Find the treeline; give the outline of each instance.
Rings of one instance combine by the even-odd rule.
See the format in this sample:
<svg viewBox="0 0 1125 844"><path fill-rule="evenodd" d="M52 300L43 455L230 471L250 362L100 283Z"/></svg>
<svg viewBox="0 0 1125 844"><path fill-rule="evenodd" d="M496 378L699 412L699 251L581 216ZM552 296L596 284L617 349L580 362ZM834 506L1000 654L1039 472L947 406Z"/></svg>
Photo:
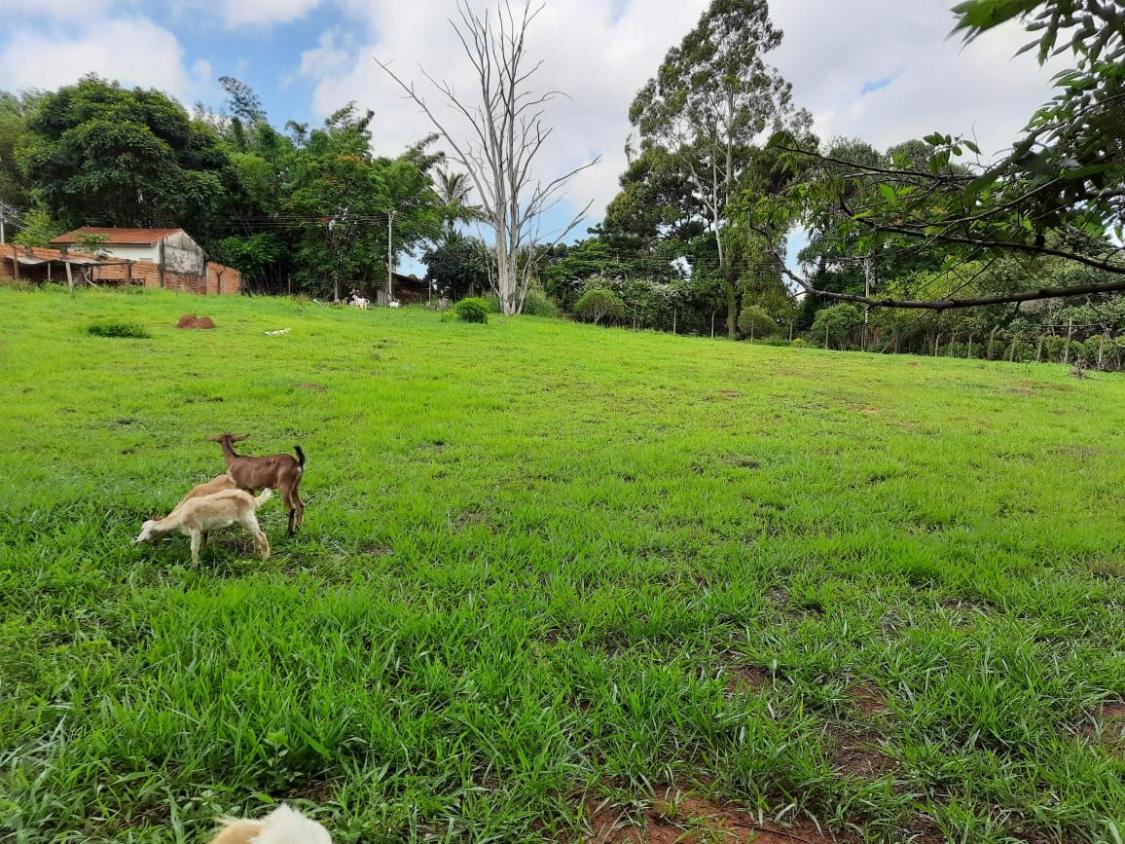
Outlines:
<svg viewBox="0 0 1125 844"><path fill-rule="evenodd" d="M1059 77L1057 96L1037 113L1003 159L984 163L973 141L939 133L879 150L861 139L816 137L809 114L794 103L789 84L766 59L782 43L765 0L714 0L693 30L674 46L632 103L627 168L601 222L578 243L524 246L515 252L526 285L515 298L525 312L568 314L603 325L888 352L1076 362L1119 368L1125 323L1121 212L1125 207L1125 148L1120 130L1125 24L1099 6L1060 16L1061 0L998 5L994 0L968 0L955 10L959 29L974 38L1021 14L1043 60L1065 42L1076 66ZM271 123L254 92L236 79L222 78L228 100L219 112L198 106L192 114L159 91L131 90L93 77L51 93L0 94L0 199L19 209L20 241L41 244L57 231L80 225L182 225L218 260L239 268L250 291L338 296L354 286L373 294L407 253L421 260L435 299L488 294L497 276L497 250L472 234L482 217L465 174L453 171L429 137L392 157L373 154L379 128L372 114L348 105L318 126ZM799 229L808 239L797 256L785 255L788 238Z"/></svg>
<svg viewBox="0 0 1125 844"><path fill-rule="evenodd" d="M156 90L132 89L92 76L53 92L0 93L0 198L8 207L16 243L41 246L60 232L80 226L184 227L215 259L239 269L250 291L338 296L352 286L370 291L382 286L402 255L438 242L465 213L460 179L444 172L432 138L425 138L393 158L373 154L374 116L348 104L315 128L291 121L281 130L270 123L255 93L236 79L222 78L229 99L221 113L197 105L192 114L170 97Z"/></svg>

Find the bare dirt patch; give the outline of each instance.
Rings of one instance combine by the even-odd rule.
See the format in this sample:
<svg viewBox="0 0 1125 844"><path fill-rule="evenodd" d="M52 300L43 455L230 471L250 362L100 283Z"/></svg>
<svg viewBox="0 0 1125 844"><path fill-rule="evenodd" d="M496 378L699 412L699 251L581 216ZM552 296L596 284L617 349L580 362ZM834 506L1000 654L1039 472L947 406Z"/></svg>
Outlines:
<svg viewBox="0 0 1125 844"><path fill-rule="evenodd" d="M771 676L767 670L759 666L748 665L732 667L728 672L726 687L728 691L734 694L744 694L759 691L769 686L771 681Z"/></svg>
<svg viewBox="0 0 1125 844"><path fill-rule="evenodd" d="M755 469L761 468L762 464L758 459L743 455L731 455L724 459L730 465L738 468Z"/></svg>
<svg viewBox="0 0 1125 844"><path fill-rule="evenodd" d="M371 557L378 558L391 555L393 553L392 549L380 545L374 542L364 542L357 545L357 550L361 553Z"/></svg>
<svg viewBox="0 0 1125 844"><path fill-rule="evenodd" d="M1085 731L1088 737L1093 739L1100 735L1101 743L1108 751L1119 757L1125 757L1125 701L1118 700L1103 703L1099 710L1093 714L1093 721Z"/></svg>
<svg viewBox="0 0 1125 844"><path fill-rule="evenodd" d="M818 830L812 824L800 824L789 828L761 823L751 814L732 806L693 796L685 795L672 788L658 789L659 797L644 809L627 809L602 805L591 805L591 833L586 840L587 844L714 844L734 842L766 844L834 844L834 839Z"/></svg>
<svg viewBox="0 0 1125 844"><path fill-rule="evenodd" d="M887 711L887 705L886 698L882 691L872 684L861 681L848 688L847 694L853 705L860 711L869 716L883 714Z"/></svg>
<svg viewBox="0 0 1125 844"><path fill-rule="evenodd" d="M894 771L897 766L893 760L876 747L874 736L866 735L859 736L843 733L838 735L833 760L833 769L840 773L848 774L865 779L874 779Z"/></svg>
<svg viewBox="0 0 1125 844"><path fill-rule="evenodd" d="M297 388L301 389L316 392L324 393L328 392L328 387L320 383L308 382L297 384Z"/></svg>

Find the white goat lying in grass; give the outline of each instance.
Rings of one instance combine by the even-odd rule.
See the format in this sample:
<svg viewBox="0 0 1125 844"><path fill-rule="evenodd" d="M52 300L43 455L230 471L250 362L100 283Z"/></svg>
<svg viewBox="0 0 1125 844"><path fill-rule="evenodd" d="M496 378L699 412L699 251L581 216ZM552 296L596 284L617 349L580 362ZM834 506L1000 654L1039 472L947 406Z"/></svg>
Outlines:
<svg viewBox="0 0 1125 844"><path fill-rule="evenodd" d="M323 826L305 817L300 813L286 805L282 805L261 821L235 820L223 820L224 827L210 844L332 844L330 836Z"/></svg>
<svg viewBox="0 0 1125 844"><path fill-rule="evenodd" d="M165 518L156 520L150 519L143 524L140 534L133 540L134 544L160 539L169 534L177 532L190 537L192 561L193 565L199 565L199 553L207 534L213 531L238 524L253 536L257 548L263 560L269 559L270 549L268 539L258 524L255 512L271 498L272 492L268 488L256 497L243 490L229 489L211 494L184 500Z"/></svg>

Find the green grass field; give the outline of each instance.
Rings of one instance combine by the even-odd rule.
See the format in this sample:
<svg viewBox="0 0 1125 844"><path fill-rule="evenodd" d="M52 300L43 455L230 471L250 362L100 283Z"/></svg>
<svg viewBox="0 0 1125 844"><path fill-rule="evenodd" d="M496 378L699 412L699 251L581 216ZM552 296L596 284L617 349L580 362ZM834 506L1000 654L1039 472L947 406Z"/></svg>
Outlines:
<svg viewBox="0 0 1125 844"><path fill-rule="evenodd" d="M820 828L847 841L1120 842L1125 835L1125 503L1125 378L1100 373L1079 381L1061 367L821 352L619 331L527 318L463 325L422 310L356 312L272 299L203 299L159 293L3 291L0 304L0 839L22 842L203 842L216 814L257 814L285 798L324 822L338 842L627 840L603 821L649 823L651 840L728 840L691 806L723 807L744 822L795 824L806 841ZM193 569L185 538L131 547L143 518L167 511L190 486L224 469L219 450L205 435L251 432L247 453L306 449L305 530L289 541L278 502L261 512L275 554L263 564L239 533L216 539ZM150 339L91 337L89 324L118 319L143 324ZM171 328L188 309L214 317L213 333Z"/></svg>

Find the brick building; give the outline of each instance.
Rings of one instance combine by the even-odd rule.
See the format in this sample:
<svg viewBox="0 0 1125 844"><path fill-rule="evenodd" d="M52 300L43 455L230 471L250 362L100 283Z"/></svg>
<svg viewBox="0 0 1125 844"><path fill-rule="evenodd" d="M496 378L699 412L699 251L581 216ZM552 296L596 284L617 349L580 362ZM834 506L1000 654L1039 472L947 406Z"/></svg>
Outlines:
<svg viewBox="0 0 1125 844"><path fill-rule="evenodd" d="M86 227L60 236L52 241L59 249L16 247L10 244L0 244L0 279L19 279L37 282L67 280L66 269L69 264L74 281L113 285L135 285L176 290L204 295L237 294L241 292L241 277L238 270L207 260L204 251L181 229L103 229Z"/></svg>

